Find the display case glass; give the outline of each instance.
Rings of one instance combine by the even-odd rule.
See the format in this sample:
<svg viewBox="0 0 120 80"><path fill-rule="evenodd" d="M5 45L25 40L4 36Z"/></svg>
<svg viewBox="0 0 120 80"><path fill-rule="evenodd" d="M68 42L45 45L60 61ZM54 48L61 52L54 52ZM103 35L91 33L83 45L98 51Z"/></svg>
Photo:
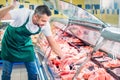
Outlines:
<svg viewBox="0 0 120 80"><path fill-rule="evenodd" d="M85 42L90 44L91 45L95 46L96 43L101 36L102 38L101 33L101 31L105 29L106 28L112 27L96 17L90 13L83 9L70 3L60 0L58 0L59 5L58 3L58 5L59 9L58 9L62 14L66 15L68 19L68 23L67 25L63 23L65 22L60 22L60 19L58 22L57 20L53 22L54 24L55 25L60 28L69 33L77 37ZM117 55L115 54L119 55L120 51L119 53L120 49L118 48L120 44L120 43L115 41L113 40L115 39L110 39L112 40L105 38L107 41L100 49L106 52L115 55L113 54ZM117 32L113 31L114 32L119 34L117 31L115 31ZM117 30L118 29L119 31L119 28L118 28L115 29ZM111 33L112 31L112 30L110 31ZM112 45L113 47L110 46Z"/></svg>

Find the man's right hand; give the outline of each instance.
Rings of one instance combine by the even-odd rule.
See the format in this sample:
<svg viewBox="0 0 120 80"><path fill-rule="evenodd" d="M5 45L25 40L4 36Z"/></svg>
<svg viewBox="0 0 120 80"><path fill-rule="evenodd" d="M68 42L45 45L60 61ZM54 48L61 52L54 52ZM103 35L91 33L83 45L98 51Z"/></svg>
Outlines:
<svg viewBox="0 0 120 80"><path fill-rule="evenodd" d="M16 0L12 0L11 2L11 6L14 7L12 8L19 7L20 3L17 1Z"/></svg>

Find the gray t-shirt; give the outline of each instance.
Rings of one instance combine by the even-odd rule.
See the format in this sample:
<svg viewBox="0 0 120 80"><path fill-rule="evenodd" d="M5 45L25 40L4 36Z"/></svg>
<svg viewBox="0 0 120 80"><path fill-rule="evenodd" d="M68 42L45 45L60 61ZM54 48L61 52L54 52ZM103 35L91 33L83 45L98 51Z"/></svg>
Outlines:
<svg viewBox="0 0 120 80"><path fill-rule="evenodd" d="M26 23L26 28L32 33L36 33L38 31L39 27L38 26L33 24L32 20L32 16L34 12L35 11L30 10L26 8L22 8L20 9L16 9L12 10L9 12L12 18L13 21L14 19L14 21L10 23L10 25L15 27L19 27L24 24L28 17L29 15L29 20L27 24ZM41 32L46 36L51 36L52 35L51 28L49 23L48 21L45 25L45 26L42 27Z"/></svg>

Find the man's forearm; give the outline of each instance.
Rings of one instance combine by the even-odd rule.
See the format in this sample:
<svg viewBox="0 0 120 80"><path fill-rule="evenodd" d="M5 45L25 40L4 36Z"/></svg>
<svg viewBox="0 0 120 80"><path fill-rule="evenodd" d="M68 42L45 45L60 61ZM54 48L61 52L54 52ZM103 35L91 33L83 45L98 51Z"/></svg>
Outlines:
<svg viewBox="0 0 120 80"><path fill-rule="evenodd" d="M60 57L61 57L62 59L63 55L62 51L58 43L54 40L52 36L48 36L46 37L48 41L48 42L52 49L55 53L56 54Z"/></svg>
<svg viewBox="0 0 120 80"><path fill-rule="evenodd" d="M12 9L15 7L13 5L9 5L9 6L1 8L0 11L0 19L6 15L6 13L7 13Z"/></svg>

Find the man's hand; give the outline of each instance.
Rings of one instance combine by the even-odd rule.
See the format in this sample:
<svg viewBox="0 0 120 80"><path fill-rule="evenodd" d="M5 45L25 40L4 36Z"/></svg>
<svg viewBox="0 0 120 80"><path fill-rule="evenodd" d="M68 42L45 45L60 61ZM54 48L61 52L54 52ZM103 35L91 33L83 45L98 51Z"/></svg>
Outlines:
<svg viewBox="0 0 120 80"><path fill-rule="evenodd" d="M16 0L12 0L11 2L11 6L14 7L12 8L19 7L20 3L17 1Z"/></svg>
<svg viewBox="0 0 120 80"><path fill-rule="evenodd" d="M17 6L20 6L17 4L19 4L16 0L12 0L11 4L7 6L0 9L0 19L11 19L11 17L9 13L8 14L9 11Z"/></svg>
<svg viewBox="0 0 120 80"><path fill-rule="evenodd" d="M61 54L58 55L57 58L62 60L66 58L67 56L67 54L62 51L61 50Z"/></svg>

